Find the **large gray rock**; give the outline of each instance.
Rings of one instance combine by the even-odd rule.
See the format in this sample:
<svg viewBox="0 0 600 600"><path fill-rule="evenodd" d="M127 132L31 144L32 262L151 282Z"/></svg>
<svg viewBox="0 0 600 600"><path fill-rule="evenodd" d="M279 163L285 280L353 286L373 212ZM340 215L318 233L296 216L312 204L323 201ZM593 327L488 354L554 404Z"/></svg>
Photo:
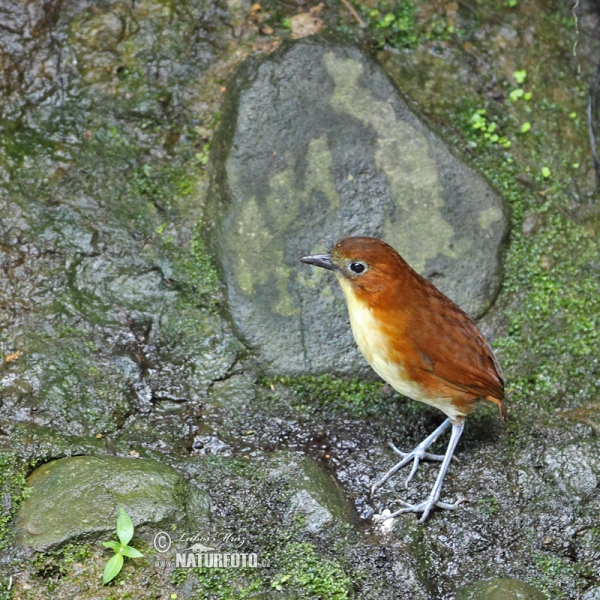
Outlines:
<svg viewBox="0 0 600 600"><path fill-rule="evenodd" d="M175 524L194 527L209 517L209 498L170 467L153 460L141 459L137 460L112 457L77 456L53 461L38 468L28 478L29 496L18 514L17 535L20 545L38 550L45 550L69 541L94 538L115 531L119 507L124 508L131 517L135 526L168 528Z"/></svg>
<svg viewBox="0 0 600 600"><path fill-rule="evenodd" d="M500 249L509 224L502 202L480 175L459 161L439 138L410 111L387 75L360 49L329 38L318 37L287 44L266 58L246 61L229 86L221 125L213 146L213 176L207 216L208 234L226 279L231 314L240 334L254 347L271 373L330 372L354 373L366 367L352 340L343 299L331 274L298 263L299 256L326 250L327 245L346 235L368 235L382 238L396 248L414 268L434 282L446 294L476 318L490 308L500 283Z"/></svg>

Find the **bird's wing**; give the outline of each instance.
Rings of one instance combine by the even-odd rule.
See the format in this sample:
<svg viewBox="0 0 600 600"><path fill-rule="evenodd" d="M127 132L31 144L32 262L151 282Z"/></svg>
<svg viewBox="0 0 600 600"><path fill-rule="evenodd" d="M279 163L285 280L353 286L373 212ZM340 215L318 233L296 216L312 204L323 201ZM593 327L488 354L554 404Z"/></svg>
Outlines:
<svg viewBox="0 0 600 600"><path fill-rule="evenodd" d="M504 380L499 366L488 343L470 318L436 289L432 286L419 299L418 303L413 306L406 324L406 332L422 359L423 368L436 378L453 388L480 397L490 396L499 400L504 398Z"/></svg>

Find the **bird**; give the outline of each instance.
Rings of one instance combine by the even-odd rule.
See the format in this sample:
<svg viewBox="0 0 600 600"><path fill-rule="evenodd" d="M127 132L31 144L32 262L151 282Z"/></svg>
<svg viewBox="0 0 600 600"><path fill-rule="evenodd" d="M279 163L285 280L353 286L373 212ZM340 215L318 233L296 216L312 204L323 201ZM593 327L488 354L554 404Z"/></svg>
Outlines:
<svg viewBox="0 0 600 600"><path fill-rule="evenodd" d="M412 462L412 467L405 483L407 489L423 459L441 461L440 470L429 496L421 502L413 504L400 500L401 508L391 514L389 510L377 516L382 520L393 519L403 513L421 513L419 522L424 524L434 507L454 511L464 498L452 503L440 501L442 486L456 447L464 429L465 419L474 409L478 401L486 400L498 405L502 419L507 421L507 412L503 401L505 382L500 366L490 346L474 322L466 313L411 267L392 246L377 238L358 236L343 238L335 244L329 253L305 256L298 259L304 263L332 271L339 282L346 300L351 327L355 341L363 356L376 373L401 395L432 406L442 411L448 417L430 435L409 452L402 452L391 442L390 447L402 459L371 486L371 495L403 467ZM451 428L450 440L444 455L429 454L428 449L447 428Z"/></svg>

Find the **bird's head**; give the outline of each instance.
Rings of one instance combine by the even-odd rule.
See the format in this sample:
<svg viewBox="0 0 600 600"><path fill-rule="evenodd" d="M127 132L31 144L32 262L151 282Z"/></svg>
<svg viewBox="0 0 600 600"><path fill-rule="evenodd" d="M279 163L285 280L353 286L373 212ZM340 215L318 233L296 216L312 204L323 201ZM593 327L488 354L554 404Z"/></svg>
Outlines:
<svg viewBox="0 0 600 600"><path fill-rule="evenodd" d="M407 264L393 248L384 242L376 238L366 237L349 237L339 240L328 254L307 256L300 258L302 262L327 269L335 273L346 295L351 294L360 298L365 299L375 294L383 292L396 282L401 274L410 268Z"/></svg>

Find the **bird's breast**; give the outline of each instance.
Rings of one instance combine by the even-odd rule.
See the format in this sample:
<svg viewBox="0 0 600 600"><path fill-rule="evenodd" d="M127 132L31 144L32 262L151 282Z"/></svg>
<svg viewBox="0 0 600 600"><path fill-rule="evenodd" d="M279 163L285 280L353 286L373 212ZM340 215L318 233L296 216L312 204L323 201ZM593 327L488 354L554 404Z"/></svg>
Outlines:
<svg viewBox="0 0 600 600"><path fill-rule="evenodd" d="M409 377L402 354L398 352L398 340L390 340L382 324L368 304L356 297L348 283L344 281L342 285L347 301L351 327L356 342L362 354L376 373L402 395L418 400L424 399L427 395L420 384Z"/></svg>

